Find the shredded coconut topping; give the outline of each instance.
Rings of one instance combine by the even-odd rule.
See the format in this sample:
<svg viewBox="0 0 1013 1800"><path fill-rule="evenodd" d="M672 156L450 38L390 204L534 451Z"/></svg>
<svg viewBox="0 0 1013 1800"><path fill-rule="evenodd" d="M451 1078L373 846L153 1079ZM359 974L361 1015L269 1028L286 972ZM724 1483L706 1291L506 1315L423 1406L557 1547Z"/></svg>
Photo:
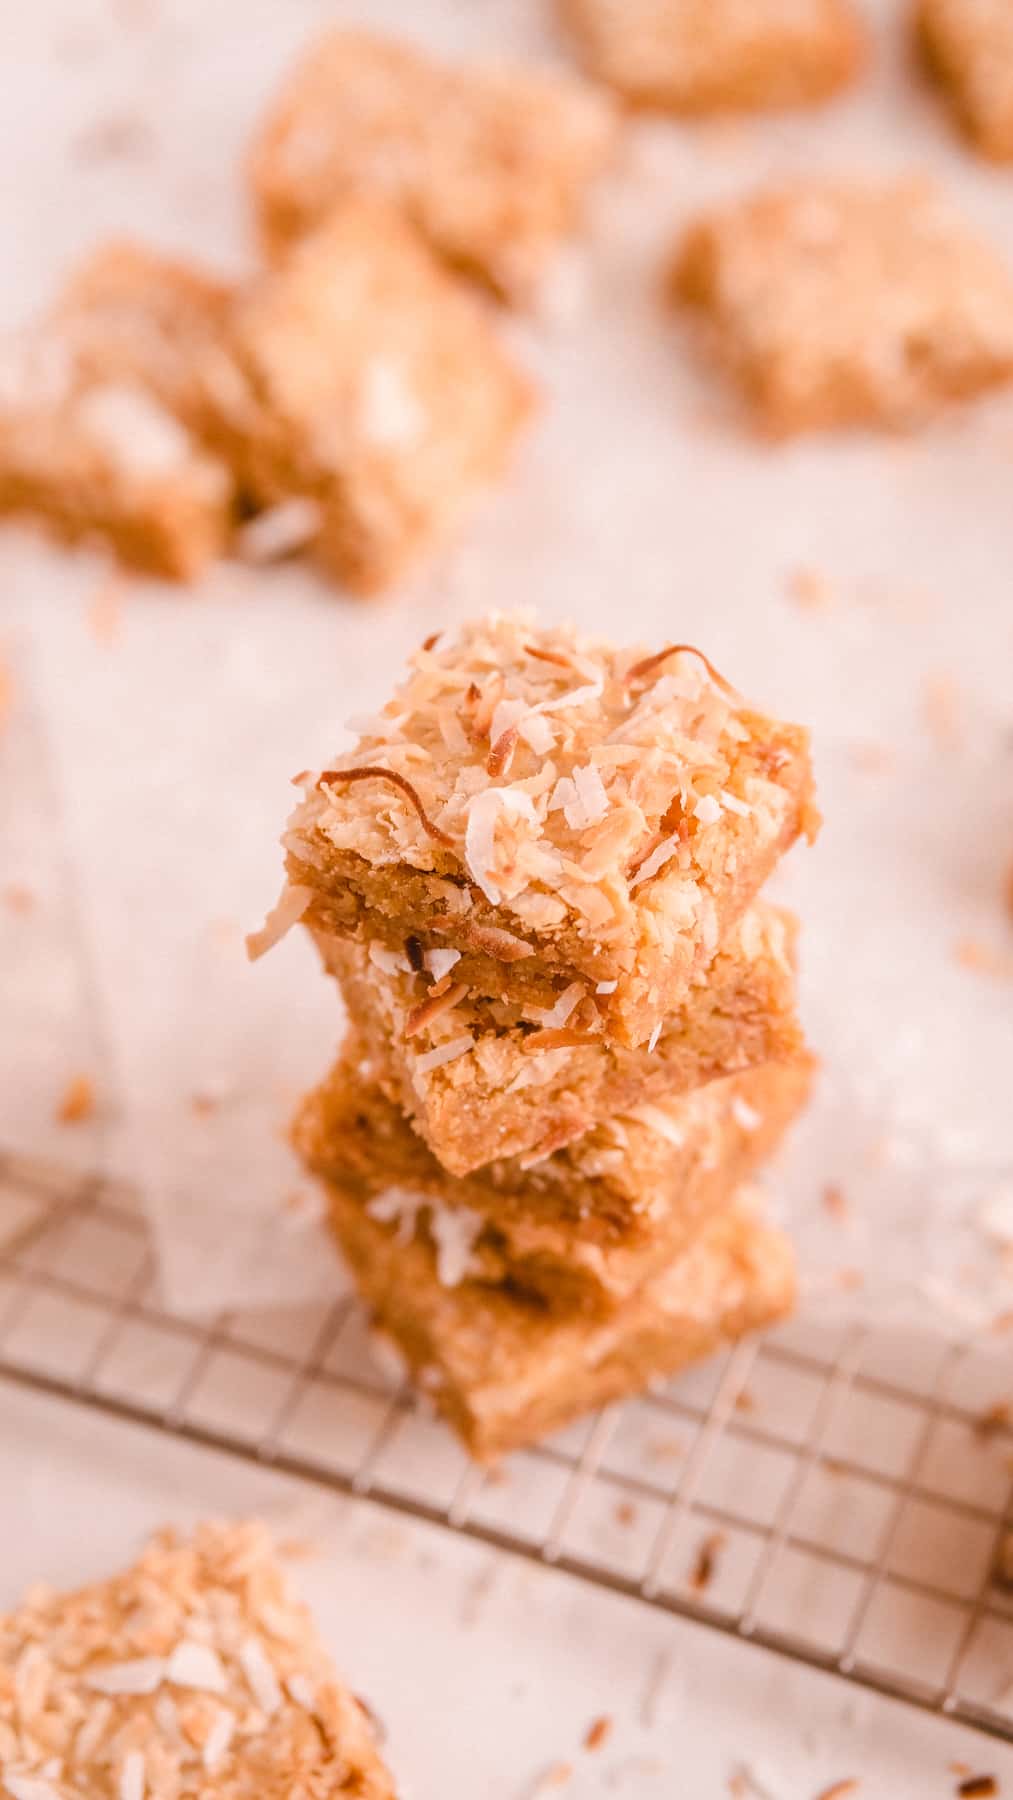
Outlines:
<svg viewBox="0 0 1013 1800"><path fill-rule="evenodd" d="M264 924L258 931L249 934L246 939L247 952L251 961L257 960L274 947L303 916L314 897L313 890L306 886L292 883L286 886L274 908L268 914Z"/></svg>
<svg viewBox="0 0 1013 1800"><path fill-rule="evenodd" d="M416 1059L414 1067L420 1075L453 1062L473 1049L475 1041L471 1034L465 1033L424 1053Z"/></svg>
<svg viewBox="0 0 1013 1800"><path fill-rule="evenodd" d="M460 959L462 953L453 949L434 948L425 952L423 961L426 971L433 977L434 981L439 981L451 971Z"/></svg>
<svg viewBox="0 0 1013 1800"><path fill-rule="evenodd" d="M456 1287L471 1271L473 1250L483 1228L482 1216L464 1206L447 1207L431 1203L430 1225L436 1252L438 1278L445 1287Z"/></svg>

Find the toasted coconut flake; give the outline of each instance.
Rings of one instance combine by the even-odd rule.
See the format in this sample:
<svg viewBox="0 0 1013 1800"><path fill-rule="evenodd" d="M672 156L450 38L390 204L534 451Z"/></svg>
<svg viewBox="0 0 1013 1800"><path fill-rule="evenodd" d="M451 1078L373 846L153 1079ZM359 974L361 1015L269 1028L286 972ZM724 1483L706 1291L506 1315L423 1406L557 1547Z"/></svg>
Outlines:
<svg viewBox="0 0 1013 1800"><path fill-rule="evenodd" d="M635 1121L657 1135L665 1139L676 1147L682 1147L686 1141L684 1132L663 1107L645 1102L627 1110L626 1117Z"/></svg>
<svg viewBox="0 0 1013 1800"><path fill-rule="evenodd" d="M166 1662L164 1658L151 1656L113 1663L87 1671L84 1679L87 1686L97 1692L116 1696L152 1694L165 1678Z"/></svg>
<svg viewBox="0 0 1013 1800"><path fill-rule="evenodd" d="M49 1781L39 1776L33 1776L4 1770L2 1778L3 1788L12 1800L61 1800L60 1790Z"/></svg>
<svg viewBox="0 0 1013 1800"><path fill-rule="evenodd" d="M671 657L678 654L691 654L702 662L712 682L735 704L742 699L737 690L723 677L710 660L700 649L690 643L672 645L636 663L626 674L627 683L646 680Z"/></svg>
<svg viewBox="0 0 1013 1800"><path fill-rule="evenodd" d="M365 765L351 770L327 770L319 776L316 785L318 789L339 784L348 784L367 779L384 781L394 786L411 804L427 834L435 841L448 848L454 849L453 839L431 820L415 788L407 778L398 772L371 765Z"/></svg>
<svg viewBox="0 0 1013 1800"><path fill-rule="evenodd" d="M425 952L423 958L423 966L436 982L442 981L460 960L461 954L458 950L447 948L432 948Z"/></svg>
<svg viewBox="0 0 1013 1800"><path fill-rule="evenodd" d="M425 1029L465 998L470 991L467 985L459 983L451 986L438 996L430 996L408 1014L405 1026L405 1038L412 1037Z"/></svg>
<svg viewBox="0 0 1013 1800"><path fill-rule="evenodd" d="M319 532L322 524L322 514L318 502L303 496L295 496L267 509L248 521L237 534L237 546L241 557L252 564L261 565L281 560L306 547Z"/></svg>
<svg viewBox="0 0 1013 1800"><path fill-rule="evenodd" d="M647 1050L649 1054L654 1052L661 1035L662 1025L660 1020L653 1029L647 1043Z"/></svg>
<svg viewBox="0 0 1013 1800"><path fill-rule="evenodd" d="M512 762L519 735L517 724L505 729L493 744L486 762L486 771L492 778L498 778L507 773Z"/></svg>
<svg viewBox="0 0 1013 1800"><path fill-rule="evenodd" d="M714 794L706 794L698 798L693 809L694 816L700 824L707 826L717 823L721 818L723 809L720 801Z"/></svg>
<svg viewBox="0 0 1013 1800"><path fill-rule="evenodd" d="M128 1751L121 1766L119 1782L119 1800L143 1800L146 1782L145 1758L142 1751L136 1749Z"/></svg>
<svg viewBox="0 0 1013 1800"><path fill-rule="evenodd" d="M407 955L390 949L377 941L371 941L368 947L369 960L385 974L392 977L399 973L412 973L412 965Z"/></svg>
<svg viewBox="0 0 1013 1800"><path fill-rule="evenodd" d="M532 751L539 756L545 756L551 751L555 742L556 733L553 724L545 715L529 711L518 721L517 728L519 735Z"/></svg>
<svg viewBox="0 0 1013 1800"><path fill-rule="evenodd" d="M227 1680L224 1668L215 1650L210 1646L184 1638L176 1647L166 1664L165 1679L175 1685L220 1694L226 1693Z"/></svg>
<svg viewBox="0 0 1013 1800"><path fill-rule="evenodd" d="M530 796L519 788L488 788L474 795L468 805L465 838L465 861L470 874L491 904L498 905L503 895L495 881L495 824L501 815L525 820L537 826L537 814Z"/></svg>
<svg viewBox="0 0 1013 1800"><path fill-rule="evenodd" d="M258 931L248 934L245 941L249 961L256 961L274 947L304 915L314 898L313 888L297 884L287 884L276 905L268 914L263 925Z"/></svg>
<svg viewBox="0 0 1013 1800"><path fill-rule="evenodd" d="M573 665L570 659L561 653L549 650L530 643L525 643L523 647L525 654L535 659L556 665L565 669L570 669Z"/></svg>
<svg viewBox="0 0 1013 1800"><path fill-rule="evenodd" d="M631 892L654 875L677 854L683 841L681 833L676 832L662 840L648 856L638 866L629 884Z"/></svg>
<svg viewBox="0 0 1013 1800"><path fill-rule="evenodd" d="M617 990L618 984L618 979L597 982L595 990L596 994L605 996L613 994Z"/></svg>
<svg viewBox="0 0 1013 1800"><path fill-rule="evenodd" d="M535 954L534 948L523 939L498 926L472 925L444 928L437 922L430 927L435 933L445 929L455 929L470 949L490 956L497 961L508 963L529 958Z"/></svg>
<svg viewBox="0 0 1013 1800"><path fill-rule="evenodd" d="M548 1028L526 1035L522 1041L522 1049L524 1053L535 1054L559 1049L581 1047L600 1043L600 1038L591 1033L567 1028Z"/></svg>
<svg viewBox="0 0 1013 1800"><path fill-rule="evenodd" d="M240 1645L237 1653L239 1662L258 1707L269 1719L277 1712L282 1703L282 1694L274 1668L260 1640L252 1636L245 1639Z"/></svg>
<svg viewBox="0 0 1013 1800"><path fill-rule="evenodd" d="M416 1060L415 1067L417 1073L423 1074L451 1063L472 1049L475 1041L471 1034L463 1034L425 1053Z"/></svg>
<svg viewBox="0 0 1013 1800"><path fill-rule="evenodd" d="M733 1117L740 1128L750 1133L755 1132L762 1123L762 1114L743 1099L740 1094L733 1098L731 1109Z"/></svg>
<svg viewBox="0 0 1013 1800"><path fill-rule="evenodd" d="M725 789L721 789L719 795L719 799L726 810L743 817L751 816L753 809L745 802Z"/></svg>
<svg viewBox="0 0 1013 1800"><path fill-rule="evenodd" d="M203 1766L208 1773L214 1773L219 1767L228 1753L236 1725L235 1714L224 1710L220 1710L211 1726L204 1744L202 1754Z"/></svg>
<svg viewBox="0 0 1013 1800"><path fill-rule="evenodd" d="M582 981L573 981L560 995L551 1009L532 1006L527 1009L531 1017L544 1028L553 1029L565 1027L574 1011L585 994L586 990Z"/></svg>
<svg viewBox="0 0 1013 1800"><path fill-rule="evenodd" d="M473 1251L484 1224L481 1215L464 1206L443 1206L433 1203L430 1210L430 1228L435 1246L438 1278L444 1287L456 1287L471 1272Z"/></svg>

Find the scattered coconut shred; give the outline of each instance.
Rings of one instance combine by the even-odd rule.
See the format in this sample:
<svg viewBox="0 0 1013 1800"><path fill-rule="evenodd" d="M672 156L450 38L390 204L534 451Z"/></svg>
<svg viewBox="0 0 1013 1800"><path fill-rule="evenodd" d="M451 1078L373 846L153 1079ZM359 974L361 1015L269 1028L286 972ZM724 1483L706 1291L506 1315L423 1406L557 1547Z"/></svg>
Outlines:
<svg viewBox="0 0 1013 1800"><path fill-rule="evenodd" d="M631 906L660 872L666 872L666 906L676 930L717 930L710 888L734 865L744 843L778 828L788 801L776 774L790 755L771 744L767 773L742 775L740 749L756 732L755 716L747 724L737 694L695 646L674 643L650 655L577 636L571 627L537 632L532 615L497 615L428 640L412 655L409 675L378 715L353 722L360 742L321 773L295 777L304 794L285 833L286 848L313 867L322 851L350 852L374 868L399 866L451 877L440 892L449 910L464 914L473 906L462 872L491 906L508 909L523 932L540 933L568 923L604 946L629 940ZM506 957L532 955L531 945L521 937L498 946ZM255 934L254 954L267 944L264 934Z"/></svg>

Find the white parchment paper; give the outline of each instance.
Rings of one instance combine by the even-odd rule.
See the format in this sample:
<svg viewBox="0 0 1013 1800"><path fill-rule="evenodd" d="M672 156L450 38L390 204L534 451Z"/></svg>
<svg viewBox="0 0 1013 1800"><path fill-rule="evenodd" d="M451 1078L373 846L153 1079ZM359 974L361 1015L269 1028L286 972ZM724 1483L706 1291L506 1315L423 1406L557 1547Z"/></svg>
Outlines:
<svg viewBox="0 0 1013 1800"><path fill-rule="evenodd" d="M678 224L705 201L789 170L933 168L1013 259L1013 177L972 162L909 71L895 8L886 6L877 72L855 96L818 115L690 130L652 121L632 128L623 167L600 188L584 244L566 263L544 318L503 326L545 389L545 407L514 471L449 557L379 604L353 604L296 566L265 573L224 566L193 595L126 580L112 594L97 558L62 555L17 532L0 538L0 647L14 675L14 703L1 738L0 1148L137 1180L155 1220L169 1302L194 1311L318 1295L341 1279L284 1136L298 1093L323 1074L341 1036L338 1001L297 934L251 970L241 945L278 893L289 778L344 744L343 720L381 704L408 648L435 627L487 607L525 605L628 640L694 639L756 701L813 725L826 827L816 850L795 852L775 887L804 917L803 1003L824 1066L818 1099L770 1185L799 1242L810 1303L893 1315L928 1307L945 1326L979 1326L1013 1306L1001 1249L1013 1226L1013 925L1003 903L1013 840L1013 400L995 399L906 442L859 437L766 447L749 437L659 301L659 272ZM112 8L62 3L17 19L1 79L13 148L0 179L0 238L16 245L0 299L10 321L31 310L69 260L107 231L130 230L236 268L249 253L238 158L265 93L326 12L312 3ZM560 54L537 0L416 0L410 9L387 0L368 16L446 49ZM56 1117L67 1082L83 1071L95 1082L96 1114L73 1126ZM799 604L797 570L819 573L819 605ZM351 3L326 7L327 20L365 16Z"/></svg>

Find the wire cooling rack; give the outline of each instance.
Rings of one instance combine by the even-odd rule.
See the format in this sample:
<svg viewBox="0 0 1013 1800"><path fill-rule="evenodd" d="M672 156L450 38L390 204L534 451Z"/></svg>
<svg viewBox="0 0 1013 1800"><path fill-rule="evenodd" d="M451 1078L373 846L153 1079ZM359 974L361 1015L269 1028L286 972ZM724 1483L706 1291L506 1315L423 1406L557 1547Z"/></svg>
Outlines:
<svg viewBox="0 0 1013 1800"><path fill-rule="evenodd" d="M238 1313L199 1323L165 1312L144 1217L128 1191L0 1158L0 1376L352 1493L542 1562L1013 1742L1013 1594L997 1578L997 1557L1013 1522L1013 1436L997 1396L1002 1370L971 1347L855 1329L833 1332L798 1326L756 1341L635 1401L613 1407L485 1474L470 1466L450 1436L373 1362L362 1315L353 1300L295 1313Z"/></svg>

